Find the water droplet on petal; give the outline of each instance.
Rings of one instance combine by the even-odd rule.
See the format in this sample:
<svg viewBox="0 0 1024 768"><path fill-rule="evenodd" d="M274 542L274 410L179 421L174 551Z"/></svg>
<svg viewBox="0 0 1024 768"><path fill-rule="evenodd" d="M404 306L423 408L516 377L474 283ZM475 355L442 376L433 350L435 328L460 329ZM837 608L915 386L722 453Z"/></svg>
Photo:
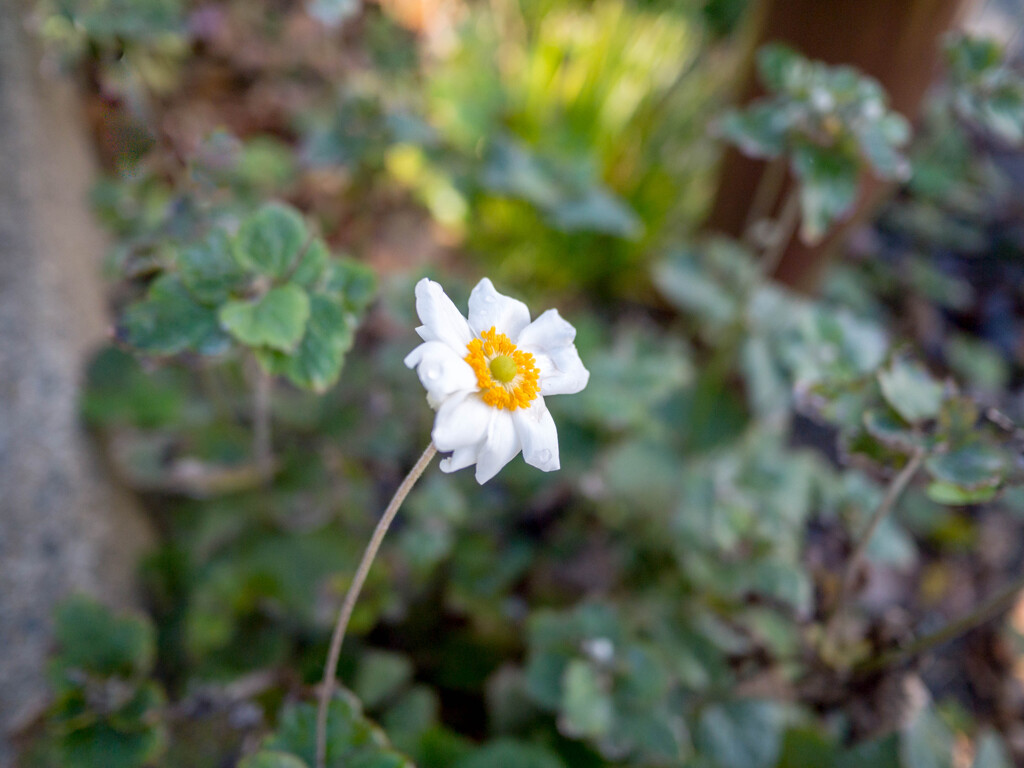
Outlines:
<svg viewBox="0 0 1024 768"><path fill-rule="evenodd" d="M432 380L437 380L440 376L440 368L436 365L431 365L426 368L424 375L427 379Z"/></svg>
<svg viewBox="0 0 1024 768"><path fill-rule="evenodd" d="M489 294L484 296L484 302L488 304L493 304L495 301L495 297Z"/></svg>
<svg viewBox="0 0 1024 768"><path fill-rule="evenodd" d="M544 449L539 452L537 457L539 462L546 464L551 460L552 456L552 452L548 449Z"/></svg>

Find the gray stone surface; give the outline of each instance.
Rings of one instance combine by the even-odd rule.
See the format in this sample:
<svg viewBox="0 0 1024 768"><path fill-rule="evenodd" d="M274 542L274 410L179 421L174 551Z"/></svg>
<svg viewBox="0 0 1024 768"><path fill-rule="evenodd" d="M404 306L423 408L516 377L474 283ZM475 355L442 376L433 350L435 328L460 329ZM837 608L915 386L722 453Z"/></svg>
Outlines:
<svg viewBox="0 0 1024 768"><path fill-rule="evenodd" d="M25 4L19 0L0 0L0 767L13 762L9 735L38 713L46 698L44 666L52 645L51 626L54 603L73 590L93 593L114 606L132 602L137 559L150 537L140 512L107 479L93 446L77 420L77 399L85 359L103 339L108 325L99 270L105 245L88 210L86 195L95 175L80 106L70 85L42 77L37 49L25 23Z"/></svg>

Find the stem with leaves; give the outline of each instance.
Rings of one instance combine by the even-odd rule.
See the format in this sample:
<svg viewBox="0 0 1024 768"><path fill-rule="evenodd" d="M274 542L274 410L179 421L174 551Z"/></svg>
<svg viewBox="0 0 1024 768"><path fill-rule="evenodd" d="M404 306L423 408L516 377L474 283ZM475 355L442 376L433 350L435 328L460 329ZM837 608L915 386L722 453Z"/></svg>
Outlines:
<svg viewBox="0 0 1024 768"><path fill-rule="evenodd" d="M366 548L345 597L332 637L320 692L316 734L316 768L325 768L326 759L328 707L334 692L338 662L346 630L354 608L373 562L387 532L405 498L427 467L438 450L431 442L399 486L380 519Z"/></svg>
<svg viewBox="0 0 1024 768"><path fill-rule="evenodd" d="M846 563L841 578L839 595L825 631L826 641L830 644L838 634L845 616L856 576L871 540L879 525L891 513L899 499L921 466L927 454L923 448L918 448L911 456L905 466L891 481L881 501L872 515Z"/></svg>

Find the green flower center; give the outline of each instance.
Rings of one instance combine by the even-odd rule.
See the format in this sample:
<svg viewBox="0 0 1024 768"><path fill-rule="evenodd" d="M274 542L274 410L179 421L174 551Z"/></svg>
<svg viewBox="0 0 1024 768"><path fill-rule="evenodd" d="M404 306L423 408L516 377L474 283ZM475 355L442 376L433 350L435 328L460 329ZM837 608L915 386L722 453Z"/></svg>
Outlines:
<svg viewBox="0 0 1024 768"><path fill-rule="evenodd" d="M517 366L512 357L505 355L501 355L496 357L489 362L489 370L491 375L494 380L502 384L510 384L517 374Z"/></svg>

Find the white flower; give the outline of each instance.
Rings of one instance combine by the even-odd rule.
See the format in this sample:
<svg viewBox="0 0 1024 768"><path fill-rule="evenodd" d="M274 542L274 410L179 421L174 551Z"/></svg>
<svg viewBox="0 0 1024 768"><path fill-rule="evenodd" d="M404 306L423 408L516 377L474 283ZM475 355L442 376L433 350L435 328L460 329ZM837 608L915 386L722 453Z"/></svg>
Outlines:
<svg viewBox="0 0 1024 768"><path fill-rule="evenodd" d="M423 278L415 287L416 309L422 324L416 331L424 341L405 358L405 365L416 369L430 404L437 412L431 438L439 451L452 453L440 463L442 471L451 472L476 464L476 479L481 484L490 479L522 450L526 463L548 472L560 468L556 427L544 401L545 396L580 392L590 379L574 345L575 329L552 308L532 322L525 303L498 293L486 277L471 291L468 322L438 283Z"/></svg>

